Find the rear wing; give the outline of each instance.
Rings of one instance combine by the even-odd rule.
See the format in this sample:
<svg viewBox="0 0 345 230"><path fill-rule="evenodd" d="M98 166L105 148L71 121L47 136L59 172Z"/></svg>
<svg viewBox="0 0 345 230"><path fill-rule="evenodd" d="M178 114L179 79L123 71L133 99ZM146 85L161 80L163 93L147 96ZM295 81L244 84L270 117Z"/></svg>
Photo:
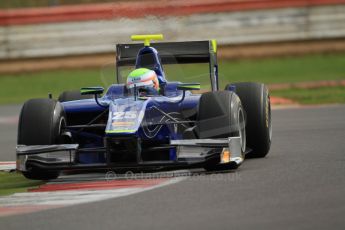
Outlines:
<svg viewBox="0 0 345 230"><path fill-rule="evenodd" d="M163 64L172 64L201 63L207 63L213 61L209 59L211 59L213 55L214 57L216 52L212 45L212 41L193 41L189 42L169 42L153 43L152 45L159 53L159 55ZM137 55L139 50L144 47L143 43L138 44L119 44L116 46L117 56L117 66L127 66L134 65L136 60Z"/></svg>
<svg viewBox="0 0 345 230"><path fill-rule="evenodd" d="M215 40L208 41L198 41L176 42L160 42L150 44L158 51L162 64L178 64L201 63L209 63L210 71L210 76L212 88L213 92L214 91L218 90L218 73L217 54L216 56L217 49L217 45ZM136 61L137 55L140 49L144 47L143 43L133 43L129 44L116 44L116 60L117 68L123 66L134 66Z"/></svg>

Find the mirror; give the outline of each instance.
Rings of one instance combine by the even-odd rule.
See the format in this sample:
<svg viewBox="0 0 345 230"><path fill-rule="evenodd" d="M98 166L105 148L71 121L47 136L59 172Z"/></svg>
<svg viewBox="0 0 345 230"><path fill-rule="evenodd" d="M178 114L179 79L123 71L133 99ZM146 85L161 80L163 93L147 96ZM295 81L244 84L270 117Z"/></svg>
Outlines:
<svg viewBox="0 0 345 230"><path fill-rule="evenodd" d="M184 90L182 91L191 90L200 90L200 83L180 83L177 87L178 90Z"/></svg>
<svg viewBox="0 0 345 230"><path fill-rule="evenodd" d="M102 87L84 87L80 89L80 93L83 95L95 95L102 94L104 92L104 88Z"/></svg>

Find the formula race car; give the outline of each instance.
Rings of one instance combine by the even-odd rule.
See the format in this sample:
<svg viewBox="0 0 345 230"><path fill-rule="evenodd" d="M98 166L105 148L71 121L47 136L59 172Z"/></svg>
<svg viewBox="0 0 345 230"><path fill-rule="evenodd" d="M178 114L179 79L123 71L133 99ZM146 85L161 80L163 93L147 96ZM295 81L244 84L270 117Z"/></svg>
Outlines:
<svg viewBox="0 0 345 230"><path fill-rule="evenodd" d="M16 151L17 157L17 168L26 178L45 180L57 178L61 171L76 170L122 170L133 169L142 170L197 167L213 170L234 169L241 165L245 157L264 157L269 152L272 135L270 97L266 87L259 83L239 83L227 84L224 90L220 90L218 75L217 52L217 41L158 42L151 46L150 41L163 39L163 35L133 35L132 40L144 42L125 44L117 44L116 61L117 84L111 84L104 94L103 87L86 87L77 92L69 91L63 92L57 101L51 98L31 99L25 102L20 113ZM192 81L197 78L190 72L200 63L206 67L206 71L201 80L206 89L199 83ZM188 74L176 73L179 66L190 66ZM175 81L168 81L167 70Z"/></svg>

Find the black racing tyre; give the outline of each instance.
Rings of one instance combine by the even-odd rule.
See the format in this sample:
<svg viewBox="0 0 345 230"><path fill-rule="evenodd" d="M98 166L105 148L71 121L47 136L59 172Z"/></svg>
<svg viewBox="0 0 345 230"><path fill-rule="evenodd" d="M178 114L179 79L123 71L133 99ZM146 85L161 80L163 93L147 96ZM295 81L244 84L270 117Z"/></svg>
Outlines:
<svg viewBox="0 0 345 230"><path fill-rule="evenodd" d="M198 138L202 139L205 138L224 138L233 136L237 136L239 130L237 122L237 110L242 109L242 105L240 100L238 96L234 93L229 91L217 91L215 92L209 92L202 94L199 103L198 107L197 120L197 125L196 130Z"/></svg>
<svg viewBox="0 0 345 230"><path fill-rule="evenodd" d="M55 100L49 99L30 99L23 106L20 115L18 129L17 145L48 145L61 143L63 139L60 135L63 128L66 124L65 114L63 108L60 103ZM36 168L30 167L29 166L28 171L23 172L23 175L29 179L46 180L57 178L59 175L59 171L48 171Z"/></svg>
<svg viewBox="0 0 345 230"><path fill-rule="evenodd" d="M52 180L58 178L60 174L60 172L56 171L47 171L41 170L34 168L33 168L29 171L24 171L22 172L23 176L27 178L27 179L36 180Z"/></svg>
<svg viewBox="0 0 345 230"><path fill-rule="evenodd" d="M225 138L235 136L239 136L241 139L241 143L242 153L244 153L246 146L245 114L239 97L235 93L228 91L218 91L216 92L209 92L202 94L198 108L196 132L199 138ZM223 165L219 165L219 159L213 159L215 160L203 166L207 171L221 169ZM232 168L239 167L236 164Z"/></svg>
<svg viewBox="0 0 345 230"><path fill-rule="evenodd" d="M60 102L64 102L77 100L88 99L93 98L93 95L81 95L80 91L76 90L72 90L74 91L65 91L59 95L58 100Z"/></svg>
<svg viewBox="0 0 345 230"><path fill-rule="evenodd" d="M240 97L243 106L246 113L246 128L247 146L253 150L245 156L247 157L252 158L260 158L265 157L268 153L270 149L272 136L271 113L271 109L269 92L266 86L260 83L245 82L243 83L235 83L227 85L225 89L233 88L238 96Z"/></svg>

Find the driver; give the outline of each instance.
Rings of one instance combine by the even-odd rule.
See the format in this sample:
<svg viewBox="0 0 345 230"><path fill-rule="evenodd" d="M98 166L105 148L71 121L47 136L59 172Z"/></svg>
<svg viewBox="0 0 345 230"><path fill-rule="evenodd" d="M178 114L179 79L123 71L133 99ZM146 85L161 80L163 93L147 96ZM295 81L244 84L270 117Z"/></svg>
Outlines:
<svg viewBox="0 0 345 230"><path fill-rule="evenodd" d="M158 95L159 91L159 83L157 75L155 71L145 68L139 68L134 70L128 75L126 84L128 91L132 94L134 94L134 89L135 87L138 91L140 96L153 95Z"/></svg>

